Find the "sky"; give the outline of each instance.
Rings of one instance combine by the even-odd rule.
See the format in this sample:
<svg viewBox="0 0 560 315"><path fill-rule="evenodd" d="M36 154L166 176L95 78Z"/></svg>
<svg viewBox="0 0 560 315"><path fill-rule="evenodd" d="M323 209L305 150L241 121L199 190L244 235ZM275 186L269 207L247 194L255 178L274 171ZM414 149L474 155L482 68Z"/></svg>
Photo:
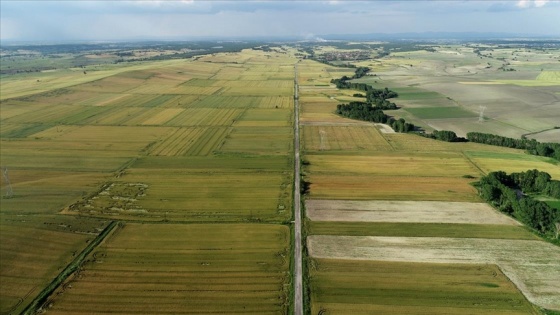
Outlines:
<svg viewBox="0 0 560 315"><path fill-rule="evenodd" d="M325 34L351 34L433 32L448 32L505 33L560 37L560 0L523 0L481 1L467 0L347 1L210 1L206 0L160 1L151 0L135 1L52 1L0 0L0 41L70 41L75 40L98 41L141 40L184 40L211 37L223 39L245 37L289 37L301 39L313 39Z"/></svg>

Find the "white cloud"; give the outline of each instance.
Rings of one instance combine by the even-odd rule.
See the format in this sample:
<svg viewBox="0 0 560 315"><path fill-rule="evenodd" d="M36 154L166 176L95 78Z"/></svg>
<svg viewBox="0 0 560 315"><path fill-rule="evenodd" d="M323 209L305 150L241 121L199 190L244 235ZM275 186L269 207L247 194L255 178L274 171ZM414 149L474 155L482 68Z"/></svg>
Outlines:
<svg viewBox="0 0 560 315"><path fill-rule="evenodd" d="M528 0L519 0L516 5L517 7L522 8L526 8L530 6L530 1Z"/></svg>
<svg viewBox="0 0 560 315"><path fill-rule="evenodd" d="M519 0L516 5L517 7L522 8L536 7L539 8L545 6L548 2L549 4L550 0Z"/></svg>
<svg viewBox="0 0 560 315"><path fill-rule="evenodd" d="M545 5L550 1L548 0L535 0L534 2L536 7L541 7Z"/></svg>

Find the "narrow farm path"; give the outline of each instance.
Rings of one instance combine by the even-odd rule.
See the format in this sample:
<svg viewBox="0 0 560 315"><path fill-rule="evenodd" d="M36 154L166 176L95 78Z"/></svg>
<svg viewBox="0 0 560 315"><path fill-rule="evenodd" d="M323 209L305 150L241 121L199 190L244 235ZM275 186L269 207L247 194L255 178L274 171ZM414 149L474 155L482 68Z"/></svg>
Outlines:
<svg viewBox="0 0 560 315"><path fill-rule="evenodd" d="M298 80L297 63L294 68L295 73L294 86L294 140L294 218L295 216L294 225L294 300L294 315L303 315L302 280L302 251L301 246L302 242L301 235L301 211L300 178L300 148L299 125L299 119Z"/></svg>

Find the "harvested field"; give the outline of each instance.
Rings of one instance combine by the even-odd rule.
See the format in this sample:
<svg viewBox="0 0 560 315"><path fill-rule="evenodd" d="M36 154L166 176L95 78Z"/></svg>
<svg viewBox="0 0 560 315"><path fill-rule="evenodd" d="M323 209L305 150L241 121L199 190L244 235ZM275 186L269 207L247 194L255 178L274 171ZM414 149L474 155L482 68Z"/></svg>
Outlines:
<svg viewBox="0 0 560 315"><path fill-rule="evenodd" d="M20 213L16 215L11 215L4 212L1 217L0 226L0 234L2 242L0 242L0 277L2 281L0 288L0 313L5 314L19 314L31 301L73 258L79 252L104 228L107 222L89 218L46 216L31 216Z"/></svg>
<svg viewBox="0 0 560 315"><path fill-rule="evenodd" d="M311 306L311 314L387 314L450 315L485 314L516 315L539 314L502 272L495 265L481 264L422 264L401 262L369 261L330 259L313 259L310 264Z"/></svg>
<svg viewBox="0 0 560 315"><path fill-rule="evenodd" d="M305 168L315 174L323 173L336 174L350 174L390 176L429 177L461 177L465 175L476 177L480 176L480 171L460 154L451 152L451 153L442 152L438 154L430 153L414 153L404 154L401 152L388 152L385 150L381 152L372 152L367 155L346 155L346 152L335 155L331 154L327 154L305 155L310 164Z"/></svg>
<svg viewBox="0 0 560 315"><path fill-rule="evenodd" d="M517 221L495 210L486 203L448 202L424 201L361 201L339 200L306 200L306 214L311 220L318 221L394 222L421 223L454 223L487 224L520 225Z"/></svg>
<svg viewBox="0 0 560 315"><path fill-rule="evenodd" d="M426 263L449 263L496 264L525 295L532 302L542 307L556 310L560 310L560 252L560 248L542 241L522 240L479 239L425 237L375 237L353 236L334 236L312 235L307 238L309 252L312 257L319 258L357 259Z"/></svg>
<svg viewBox="0 0 560 315"><path fill-rule="evenodd" d="M357 150L365 150L384 151L393 149L381 135L377 129L372 126L310 126L308 125L303 127L303 140L305 149L309 151L321 151L342 150L346 151Z"/></svg>
<svg viewBox="0 0 560 315"><path fill-rule="evenodd" d="M173 118L167 121L165 125L170 126L180 126L184 127L191 126L230 126L245 110L236 108L226 109L204 108L188 108Z"/></svg>
<svg viewBox="0 0 560 315"><path fill-rule="evenodd" d="M480 202L475 189L470 185L471 179L442 177L419 177L397 176L352 175L309 174L305 179L311 183L310 188L310 197L311 199L384 200L443 201L466 202ZM410 188L415 186L415 190Z"/></svg>
<svg viewBox="0 0 560 315"><path fill-rule="evenodd" d="M254 314L285 314L289 306L289 228L281 225L251 225L245 224L200 225L194 224L182 225L172 224L160 225L127 224L120 228L93 253L78 275L60 290L50 302L49 314L64 314L81 312L122 314L167 313L180 313L186 310L191 313L202 314L231 313Z"/></svg>

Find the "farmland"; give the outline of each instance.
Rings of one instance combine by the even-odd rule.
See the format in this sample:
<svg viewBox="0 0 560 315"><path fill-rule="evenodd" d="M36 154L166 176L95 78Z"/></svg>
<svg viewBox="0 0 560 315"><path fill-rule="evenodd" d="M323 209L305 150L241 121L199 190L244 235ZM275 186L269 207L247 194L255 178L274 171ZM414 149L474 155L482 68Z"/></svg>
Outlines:
<svg viewBox="0 0 560 315"><path fill-rule="evenodd" d="M553 128L558 123L559 111L558 88L560 84L558 80L558 63L551 54L557 54L557 48L547 51L532 50L524 47L503 47L499 45L488 46L464 45L433 45L433 51L429 52L420 48L404 52L392 52L389 56L355 63L356 66L366 66L371 68L374 75L354 80L374 85L377 88L389 87L399 93L400 97L395 100L398 105L403 107L396 114L427 130L438 129L452 130L462 136L471 131L487 132L517 138L524 134ZM481 110L484 121L479 121ZM540 139L537 133L534 138ZM546 141L544 135L541 141Z"/></svg>
<svg viewBox="0 0 560 315"><path fill-rule="evenodd" d="M393 314L397 313L416 314L538 314L502 272L495 266L483 264L479 265L451 264L425 264L411 263L317 258L313 260L311 271L312 301L311 309L313 314L341 314L349 312L353 314Z"/></svg>
<svg viewBox="0 0 560 315"><path fill-rule="evenodd" d="M504 240L425 237L373 237L351 236L317 236L308 237L308 243L311 256L320 258L365 259L381 261L387 261L447 263L484 263L497 264L501 269L523 292L529 300L543 307L554 309L558 309L560 305L560 300L557 294L559 287L560 267L558 263L560 256L560 249L556 246L541 241L527 240ZM517 255L510 255L513 251Z"/></svg>
<svg viewBox="0 0 560 315"><path fill-rule="evenodd" d="M129 62L115 64L112 52L79 68L66 67L75 61L61 57L55 70L2 74L0 104L0 161L7 178L1 183L0 314L19 313L67 267L75 264L77 270L42 306L49 313L204 313L293 314L293 262L294 144L294 66L297 62L304 216L306 305L310 314L395 314L541 314L544 309L560 310L558 281L560 254L556 245L542 241L534 232L483 202L472 183L492 171L518 172L536 168L560 180L559 161L508 148L471 143L448 143L412 134L393 133L389 126L344 118L334 114L338 104L364 100L355 90L338 90L330 80L354 75L357 66L370 67L371 73L353 81L396 90L398 108L385 113L412 122L425 130L450 129L461 135L473 130L515 137L522 136L556 142L558 113L558 67L543 50L531 52L496 46L493 55L477 55L475 47L445 44L393 51L370 42L368 50L352 52L372 58L358 61L335 60L329 64L311 60L306 42L288 46L198 55L163 61L140 61L129 56ZM107 226L116 228L90 253L84 252ZM316 56L336 56L338 47L316 44ZM164 50L147 52L161 57L172 53ZM36 61L23 67L42 67L44 61ZM501 70L507 61L516 71Z"/></svg>
<svg viewBox="0 0 560 315"><path fill-rule="evenodd" d="M109 254L101 265L99 247L82 265L81 272L62 288L64 295L51 295L49 312L77 312L98 305L98 312L131 311L131 295L135 295L136 312L188 309L203 312L285 313L290 307L290 238L287 224L292 216L293 164L293 57L276 52L273 63L261 51L246 50L238 53L209 55L199 58L111 65L88 66L83 70L62 69L45 73L2 76L1 165L7 168L11 186L2 181L2 195L13 191L13 196L2 199L2 262L2 313L20 312L63 270L110 221L141 221L147 224L123 224L103 246ZM83 300L83 292L95 292L93 300ZM130 253L125 252L136 242L144 244ZM143 279L133 275L151 270ZM115 303L125 305L127 310L114 308ZM167 263L162 265L160 255L167 255ZM204 221L208 225L192 225ZM215 309L207 307L210 300Z"/></svg>
<svg viewBox="0 0 560 315"><path fill-rule="evenodd" d="M480 176L496 170L511 172L536 168L550 173L553 178L559 178L557 161L530 155L520 150L470 143L452 143L438 141L410 134L384 133L378 125L331 116L337 104L350 100L346 95L355 91L337 90L332 86L303 85L301 89L304 158L303 177L308 186L306 198L307 267L309 271L308 293L311 314L344 314L350 311L357 314L474 314L539 314L542 308L559 310L557 281L559 265L556 260L557 247L542 241L527 228L482 202L472 184ZM418 52L409 52L405 60L399 60L400 53L371 61L355 62L355 66L369 66L375 74L354 81L369 83L376 88L390 87L400 94L394 101L402 108L385 113L420 125L428 131L445 126L461 135L468 130L466 126L499 134L518 137L522 128L529 130L548 127L544 121L531 116L522 124L513 123L515 111L497 119L490 110L480 123L478 109L467 105L466 94L450 96L442 87L450 86L455 78L445 77L452 72L485 71L474 66L466 57L461 69L442 68L444 63L455 59L453 55L441 58ZM301 72L299 78L305 82L312 72L325 76L328 65L316 64ZM509 93L505 87L491 85L497 93ZM480 101L486 94L477 92L473 97ZM433 70L446 79L433 78Z"/></svg>
<svg viewBox="0 0 560 315"><path fill-rule="evenodd" d="M2 241L0 245L0 276L2 280L2 286L0 286L0 310L3 314L20 313L53 277L61 271L106 225L107 221L88 218L48 215L36 215L32 216L12 215L3 213L0 222Z"/></svg>
<svg viewBox="0 0 560 315"><path fill-rule="evenodd" d="M78 274L61 288L49 305L48 312L54 314L74 313L86 309L90 312L103 313L180 313L185 310L201 314L212 313L278 314L286 312L289 302L289 228L279 225L249 225L235 224L213 225L158 225L126 224L116 230L88 259Z"/></svg>

